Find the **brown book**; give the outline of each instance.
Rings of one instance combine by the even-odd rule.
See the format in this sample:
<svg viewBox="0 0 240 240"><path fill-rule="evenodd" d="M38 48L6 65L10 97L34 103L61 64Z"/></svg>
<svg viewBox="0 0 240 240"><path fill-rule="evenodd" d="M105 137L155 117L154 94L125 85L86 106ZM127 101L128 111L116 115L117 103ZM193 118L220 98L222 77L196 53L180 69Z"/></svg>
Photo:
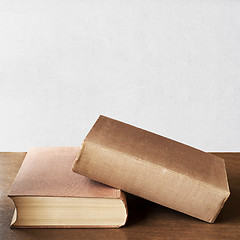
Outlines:
<svg viewBox="0 0 240 240"><path fill-rule="evenodd" d="M42 148L33 148L27 153L22 165L13 184L8 196L12 199L15 205L15 211L11 226L16 228L27 227L39 228L46 227L56 228L107 227L119 227L125 224L127 216L126 200L124 194L121 190L104 185L88 178L72 172L71 169L73 163L79 150L79 147L44 147Z"/></svg>
<svg viewBox="0 0 240 240"><path fill-rule="evenodd" d="M98 181L123 190L130 193L152 201L205 221L211 223L215 220L217 216L230 194L227 178L224 160L220 158L175 141L124 123L104 116L100 116L85 139L73 166L73 171Z"/></svg>

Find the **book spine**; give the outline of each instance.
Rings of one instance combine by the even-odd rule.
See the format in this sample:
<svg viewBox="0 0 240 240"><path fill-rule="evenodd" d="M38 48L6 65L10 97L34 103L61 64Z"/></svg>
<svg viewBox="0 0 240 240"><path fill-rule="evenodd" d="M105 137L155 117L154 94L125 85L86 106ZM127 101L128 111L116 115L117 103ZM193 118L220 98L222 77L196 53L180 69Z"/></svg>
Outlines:
<svg viewBox="0 0 240 240"><path fill-rule="evenodd" d="M218 214L223 206L230 193L201 181L197 180L158 165L149 162L142 159L138 159L117 151L95 143L93 142L85 141L73 166L73 171L88 177L92 179L133 194L189 215L210 223L214 222Z"/></svg>
<svg viewBox="0 0 240 240"><path fill-rule="evenodd" d="M119 198L122 202L124 206L125 212L125 218L124 222L120 225L117 227L121 227L125 225L127 221L128 217L128 213L127 200L125 193L119 189L119 195L118 200Z"/></svg>

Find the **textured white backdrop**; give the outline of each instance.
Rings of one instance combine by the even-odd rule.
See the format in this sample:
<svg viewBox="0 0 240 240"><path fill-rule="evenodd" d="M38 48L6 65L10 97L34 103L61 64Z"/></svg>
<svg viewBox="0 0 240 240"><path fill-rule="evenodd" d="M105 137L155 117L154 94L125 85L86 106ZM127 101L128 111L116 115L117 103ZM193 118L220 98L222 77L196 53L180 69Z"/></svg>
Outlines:
<svg viewBox="0 0 240 240"><path fill-rule="evenodd" d="M4 1L0 0L0 151L26 151L33 146L79 146L100 113L129 123L207 151L240 151L240 0L184 0L178 1L136 0L39 0Z"/></svg>

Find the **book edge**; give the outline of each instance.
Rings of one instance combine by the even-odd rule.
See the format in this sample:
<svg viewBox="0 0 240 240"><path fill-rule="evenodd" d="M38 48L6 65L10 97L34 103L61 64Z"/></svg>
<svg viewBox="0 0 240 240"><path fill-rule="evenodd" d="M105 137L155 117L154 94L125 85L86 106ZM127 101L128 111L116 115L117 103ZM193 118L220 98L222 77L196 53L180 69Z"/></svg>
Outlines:
<svg viewBox="0 0 240 240"><path fill-rule="evenodd" d="M10 228L119 228L125 225L127 221L128 217L128 211L126 195L120 190L120 195L117 199L121 200L123 205L124 205L125 214L125 218L123 223L119 225L61 225L50 225L32 226L16 226L14 225L17 220L17 215L18 217L17 211L17 207L14 200L10 197L14 205L14 211L12 219L10 224Z"/></svg>

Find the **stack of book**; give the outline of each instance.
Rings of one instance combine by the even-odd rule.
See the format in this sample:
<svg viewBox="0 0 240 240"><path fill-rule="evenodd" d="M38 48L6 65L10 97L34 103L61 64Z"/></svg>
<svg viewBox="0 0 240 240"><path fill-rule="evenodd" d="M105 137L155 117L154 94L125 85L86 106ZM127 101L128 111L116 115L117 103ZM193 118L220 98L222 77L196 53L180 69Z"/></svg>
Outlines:
<svg viewBox="0 0 240 240"><path fill-rule="evenodd" d="M127 124L104 116L100 116L90 131L80 147L51 147L33 148L29 150L17 175L9 194L15 205L15 209L11 226L18 228L41 228L45 227L58 228L94 228L101 227L111 228L124 226L128 216L126 196L123 191L127 192L173 209L207 222L213 223L230 194L224 160L220 158L175 141Z"/></svg>

